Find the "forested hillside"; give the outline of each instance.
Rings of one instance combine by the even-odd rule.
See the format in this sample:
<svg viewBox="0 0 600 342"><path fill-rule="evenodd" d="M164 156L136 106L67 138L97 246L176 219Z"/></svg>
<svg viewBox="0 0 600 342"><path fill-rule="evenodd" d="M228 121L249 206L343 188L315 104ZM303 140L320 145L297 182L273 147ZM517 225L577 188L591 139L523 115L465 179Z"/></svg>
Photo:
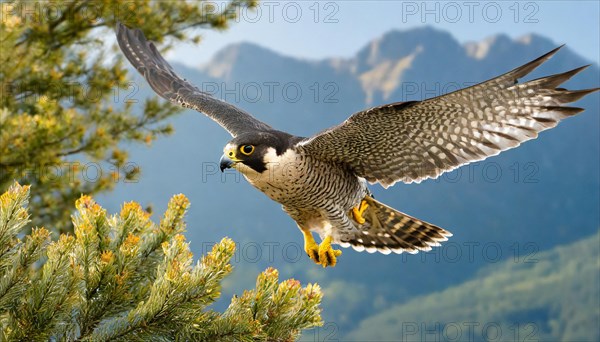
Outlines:
<svg viewBox="0 0 600 342"><path fill-rule="evenodd" d="M465 340L468 333L472 333L475 341L488 340L543 341L598 341L600 337L600 297L599 288L600 256L599 252L600 234L594 234L586 239L542 253L525 264L509 260L497 265L485 267L477 277L460 285L425 296L421 296L373 316L363 321L344 340L370 341L387 340L394 336L403 337L403 341L421 340L437 335L440 340Z"/></svg>

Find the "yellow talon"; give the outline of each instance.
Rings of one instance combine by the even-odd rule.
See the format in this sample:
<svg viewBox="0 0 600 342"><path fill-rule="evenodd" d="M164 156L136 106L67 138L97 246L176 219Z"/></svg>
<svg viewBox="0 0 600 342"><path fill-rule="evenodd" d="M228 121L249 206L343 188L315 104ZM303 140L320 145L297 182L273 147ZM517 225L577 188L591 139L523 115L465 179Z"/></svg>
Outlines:
<svg viewBox="0 0 600 342"><path fill-rule="evenodd" d="M359 207L354 207L352 210L352 214L355 221L361 225L365 223L366 221L363 216L364 212L365 212L369 205L366 200L363 199L360 204Z"/></svg>
<svg viewBox="0 0 600 342"><path fill-rule="evenodd" d="M331 245L332 237L328 235L321 243L318 248L318 253L319 261L318 263L325 267L329 266L334 267L337 262L337 257L341 255L343 251L333 249Z"/></svg>
<svg viewBox="0 0 600 342"><path fill-rule="evenodd" d="M309 230L301 229L304 236L304 247L305 251L311 260L312 260L316 263L319 264L319 246L314 239L312 234Z"/></svg>
<svg viewBox="0 0 600 342"><path fill-rule="evenodd" d="M343 253L339 250L334 250L331 246L332 237L330 236L326 237L319 246L314 239L312 234L310 230L301 228L301 230L304 236L304 247L305 251L311 260L312 260L317 264L321 265L324 267L330 266L333 267L337 262L337 257Z"/></svg>

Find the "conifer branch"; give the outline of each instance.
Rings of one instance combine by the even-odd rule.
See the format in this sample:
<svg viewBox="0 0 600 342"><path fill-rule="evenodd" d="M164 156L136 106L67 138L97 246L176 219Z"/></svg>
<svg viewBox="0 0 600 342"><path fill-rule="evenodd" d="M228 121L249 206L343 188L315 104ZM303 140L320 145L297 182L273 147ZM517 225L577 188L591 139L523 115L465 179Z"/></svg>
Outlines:
<svg viewBox="0 0 600 342"><path fill-rule="evenodd" d="M234 298L224 314L206 308L220 297L222 280L232 272L231 260L235 251L235 243L226 237L196 263L184 236L185 226L184 215L190 204L185 196L177 195L172 198L159 225L154 224L138 203L125 203L118 215L110 215L89 196L82 196L76 203L77 213L72 217L75 230L75 235L61 235L53 242L47 229L39 228L24 236L21 232L30 218L27 211L29 188L15 183L0 198L0 251L3 256L0 260L0 327L3 340L137 341L160 340L288 341L298 338L302 330L320 325L320 287L310 284L303 288L297 280L279 281L277 270L270 268L260 274L254 289Z"/></svg>

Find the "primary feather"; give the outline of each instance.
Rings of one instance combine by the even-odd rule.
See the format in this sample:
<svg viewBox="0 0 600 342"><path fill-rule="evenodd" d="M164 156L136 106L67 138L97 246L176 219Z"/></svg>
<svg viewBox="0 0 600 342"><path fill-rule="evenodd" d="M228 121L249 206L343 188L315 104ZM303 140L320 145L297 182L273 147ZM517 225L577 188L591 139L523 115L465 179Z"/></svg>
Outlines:
<svg viewBox="0 0 600 342"><path fill-rule="evenodd" d="M270 126L258 120L244 111L230 104L201 91L195 86L177 75L170 65L160 54L153 43L148 41L139 29L131 30L118 22L117 27L117 41L125 56L136 69L146 80L151 87L157 94L175 104L202 112L215 121L235 137L243 133L258 130L272 130Z"/></svg>

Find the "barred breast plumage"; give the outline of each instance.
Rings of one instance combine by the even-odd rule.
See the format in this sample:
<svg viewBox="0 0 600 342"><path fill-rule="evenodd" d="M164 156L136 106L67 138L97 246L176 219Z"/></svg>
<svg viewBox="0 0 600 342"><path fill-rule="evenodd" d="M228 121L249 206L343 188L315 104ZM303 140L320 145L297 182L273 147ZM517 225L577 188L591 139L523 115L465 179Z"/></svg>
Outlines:
<svg viewBox="0 0 600 342"><path fill-rule="evenodd" d="M332 232L330 226L337 226L340 221L346 221L343 217L364 198L368 193L366 181L355 176L349 171L331 162L325 162L304 153L303 149L291 148L279 156L274 149L270 149L265 155L264 159L267 170L261 173L243 167L240 170L251 184L275 201L281 203L285 211L300 225L305 225L322 236ZM347 241L354 233L355 228L349 221L334 238L335 242Z"/></svg>

